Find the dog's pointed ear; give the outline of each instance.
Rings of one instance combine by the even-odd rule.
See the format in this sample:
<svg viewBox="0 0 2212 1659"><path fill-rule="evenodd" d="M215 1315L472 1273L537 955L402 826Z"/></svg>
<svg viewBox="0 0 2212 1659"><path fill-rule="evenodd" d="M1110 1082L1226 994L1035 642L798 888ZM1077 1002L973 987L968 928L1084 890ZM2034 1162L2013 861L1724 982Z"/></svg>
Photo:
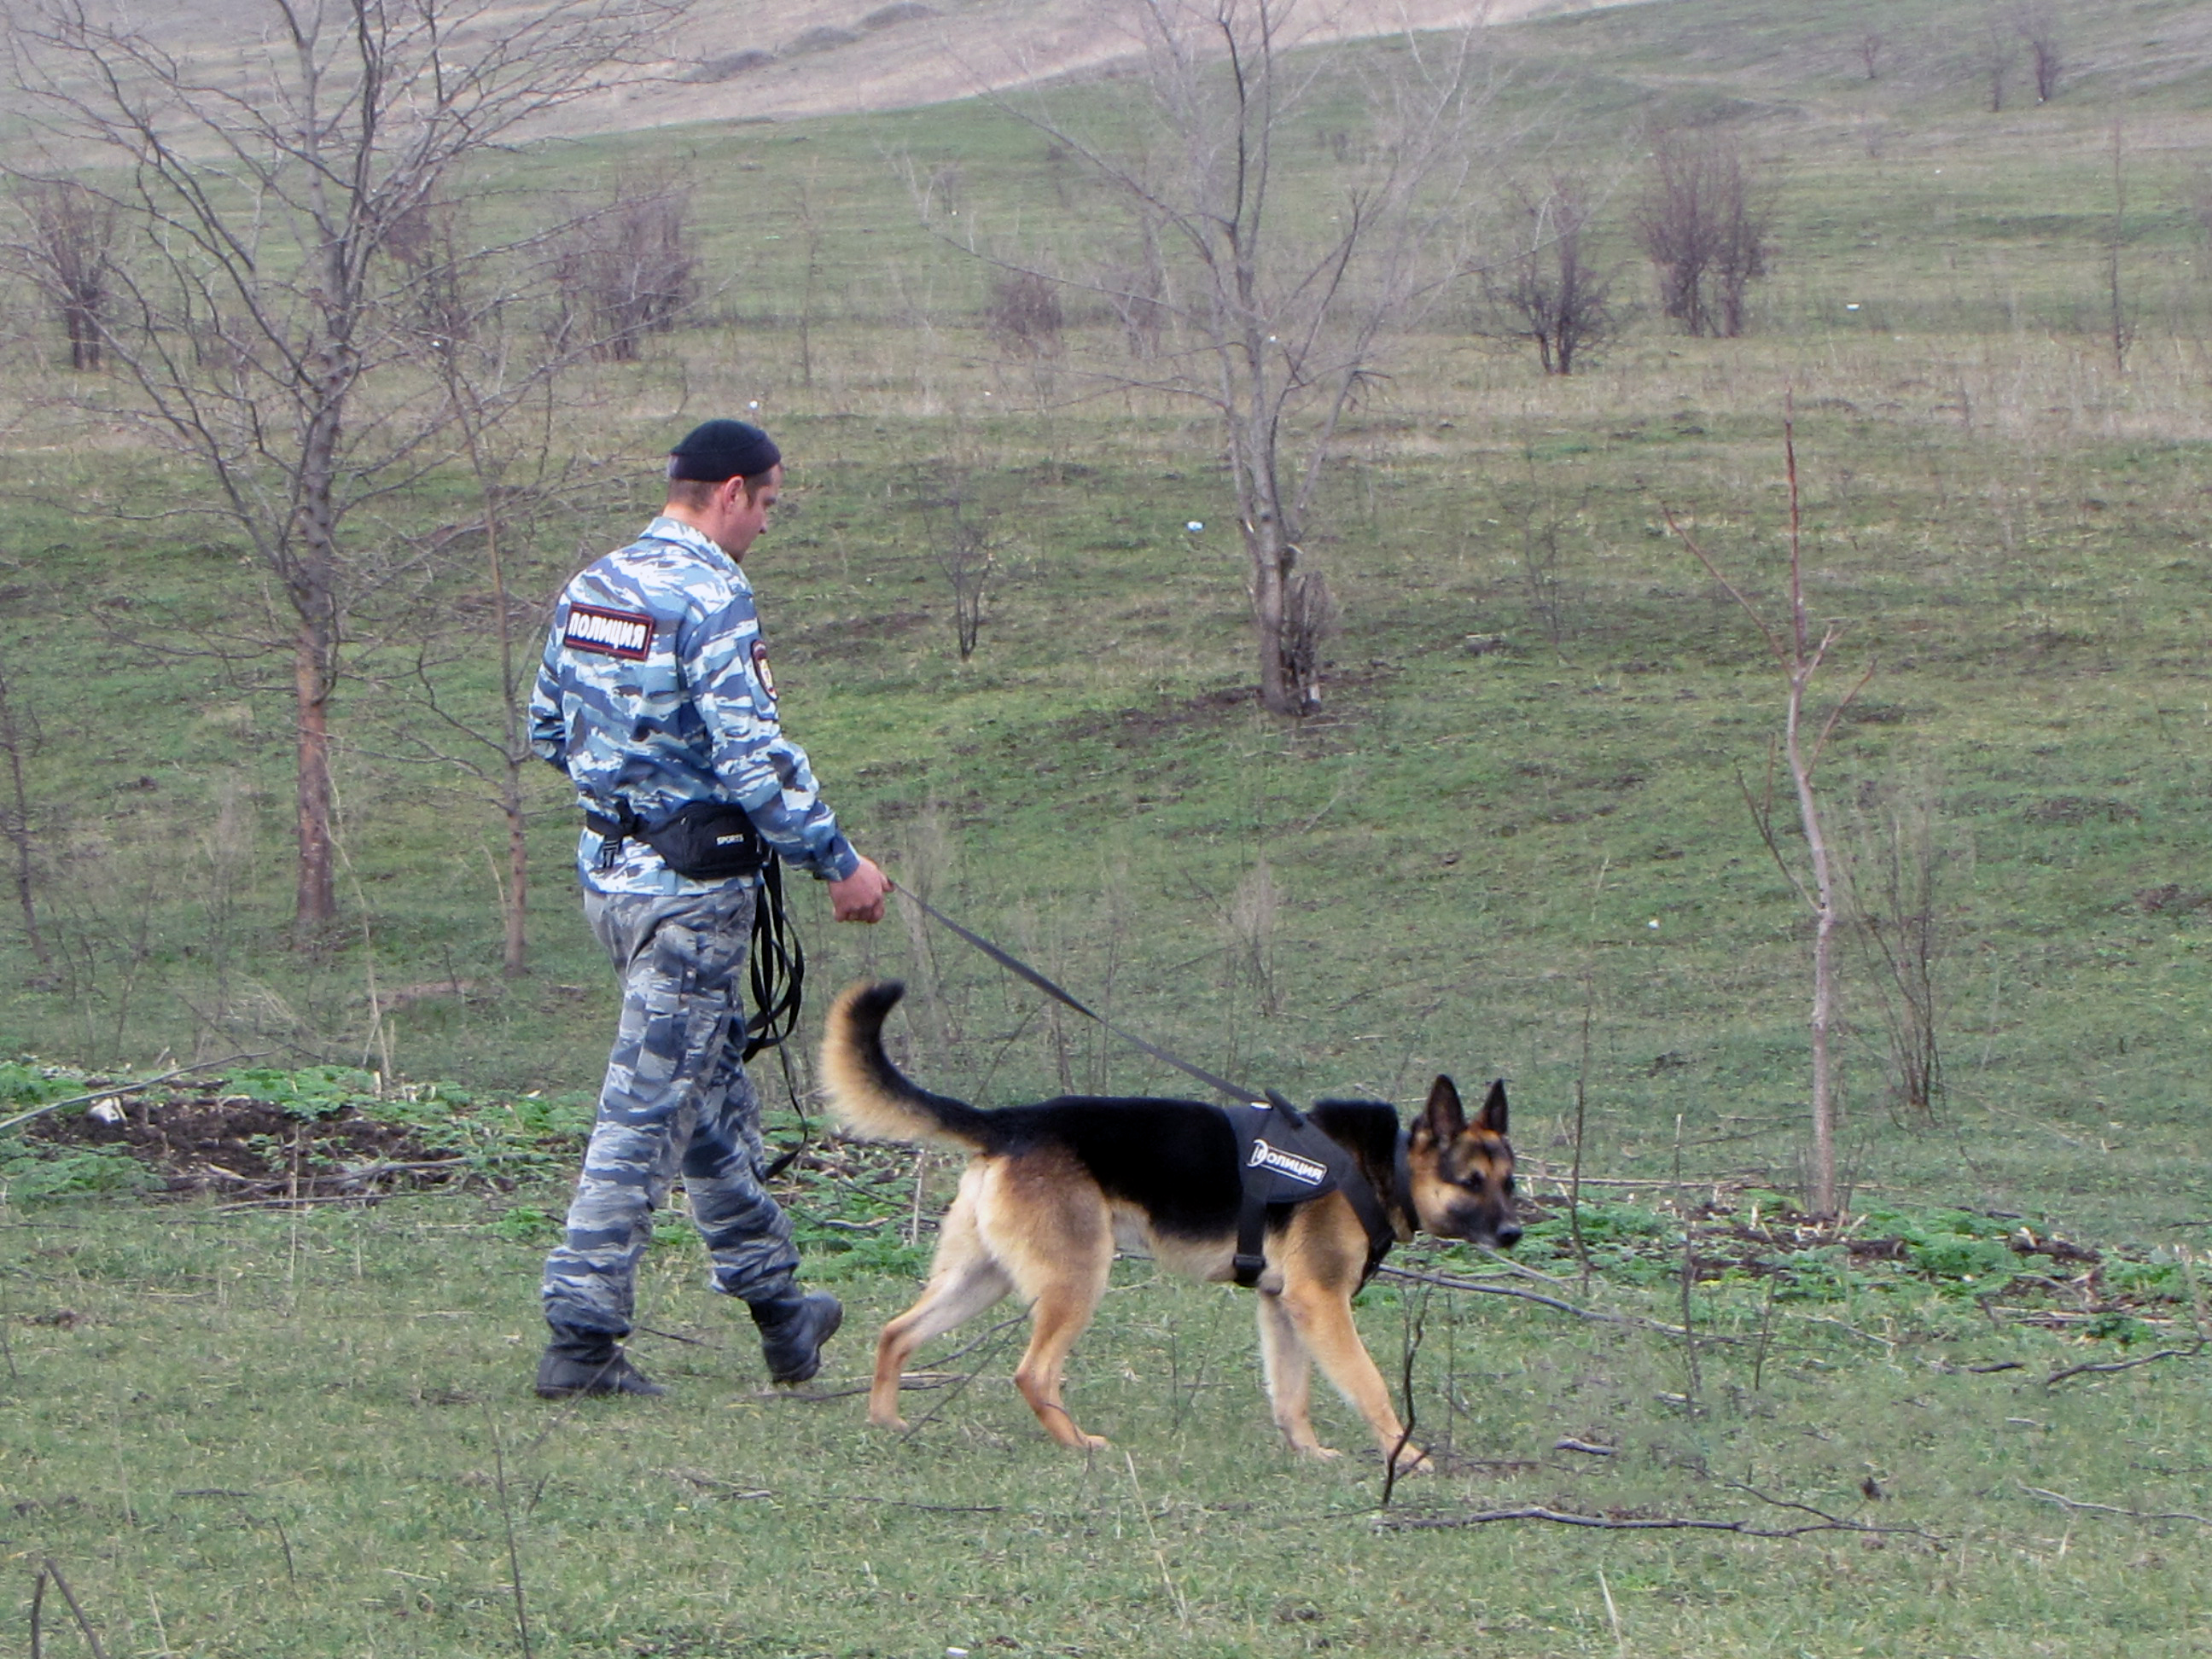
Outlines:
<svg viewBox="0 0 2212 1659"><path fill-rule="evenodd" d="M1508 1133L1508 1102L1503 1079L1492 1081L1478 1120L1478 1127L1484 1131L1503 1137Z"/></svg>
<svg viewBox="0 0 2212 1659"><path fill-rule="evenodd" d="M1417 1127L1437 1145L1449 1141L1462 1133L1467 1126L1464 1108L1451 1078L1439 1074L1434 1081Z"/></svg>

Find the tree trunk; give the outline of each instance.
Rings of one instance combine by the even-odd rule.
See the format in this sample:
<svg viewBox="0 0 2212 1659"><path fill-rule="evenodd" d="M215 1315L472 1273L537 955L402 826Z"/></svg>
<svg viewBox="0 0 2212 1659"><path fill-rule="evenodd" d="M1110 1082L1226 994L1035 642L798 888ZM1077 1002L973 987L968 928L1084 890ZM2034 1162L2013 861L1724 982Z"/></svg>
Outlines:
<svg viewBox="0 0 2212 1659"><path fill-rule="evenodd" d="M335 688L339 647L337 462L345 402L352 383L353 356L343 337L344 313L332 310L326 295L326 340L314 355L321 360L305 404L307 417L297 477L299 549L287 588L300 624L295 651L295 694L298 713L298 875L295 925L296 949L316 950L336 915L328 705ZM329 256L333 287L343 270L334 252Z"/></svg>
<svg viewBox="0 0 2212 1659"><path fill-rule="evenodd" d="M1294 714L1299 711L1295 692L1285 671L1283 639L1285 608L1285 561L1279 545L1271 547L1269 532L1277 527L1264 523L1255 526L1249 543L1252 566L1252 599L1261 701L1271 714Z"/></svg>
<svg viewBox="0 0 2212 1659"><path fill-rule="evenodd" d="M1808 1207L1816 1218L1832 1218L1838 1211L1834 1106L1829 1041L1835 1005L1832 936L1837 918L1832 861L1807 760L1801 745L1801 726L1807 670L1801 669L1792 678L1786 717L1785 752L1795 787L1814 878L1814 920L1813 999L1810 1015L1813 1153Z"/></svg>
<svg viewBox="0 0 2212 1659"><path fill-rule="evenodd" d="M41 969L51 967L52 957L38 922L34 890L33 841L29 795L23 767L24 738L15 720L5 677L0 675L0 750L4 750L10 773L12 806L7 816L6 831L15 854L15 883L26 939Z"/></svg>
<svg viewBox="0 0 2212 1659"><path fill-rule="evenodd" d="M503 973L512 979L527 974L526 942L528 870L522 778L525 762L510 757L507 767L502 795L502 810L507 822L509 874L505 906Z"/></svg>
<svg viewBox="0 0 2212 1659"><path fill-rule="evenodd" d="M336 914L328 724L328 637L318 617L308 616L301 618L295 653L295 700L297 726L297 879L295 925L296 943L301 949L315 949Z"/></svg>
<svg viewBox="0 0 2212 1659"><path fill-rule="evenodd" d="M487 556L492 585L501 688L504 770L500 804L507 825L509 876L505 896L503 973L511 979L526 975L527 860L522 771L531 755L524 733L520 689L515 676L512 619L501 553L496 493L483 453L476 410L462 416L471 467L478 480L484 503Z"/></svg>

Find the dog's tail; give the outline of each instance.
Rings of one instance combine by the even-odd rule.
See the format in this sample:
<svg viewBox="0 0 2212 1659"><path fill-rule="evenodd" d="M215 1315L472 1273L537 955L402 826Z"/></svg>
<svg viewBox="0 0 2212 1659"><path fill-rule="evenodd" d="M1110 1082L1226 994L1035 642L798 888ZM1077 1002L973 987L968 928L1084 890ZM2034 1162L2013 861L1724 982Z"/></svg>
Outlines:
<svg viewBox="0 0 2212 1659"><path fill-rule="evenodd" d="M870 1137L903 1141L924 1141L970 1151L992 1149L997 1139L989 1114L962 1102L921 1090L897 1070L882 1048L881 1031L885 1018L903 995L904 985L896 981L854 984L836 997L828 1016L820 1058L833 1112L842 1126Z"/></svg>

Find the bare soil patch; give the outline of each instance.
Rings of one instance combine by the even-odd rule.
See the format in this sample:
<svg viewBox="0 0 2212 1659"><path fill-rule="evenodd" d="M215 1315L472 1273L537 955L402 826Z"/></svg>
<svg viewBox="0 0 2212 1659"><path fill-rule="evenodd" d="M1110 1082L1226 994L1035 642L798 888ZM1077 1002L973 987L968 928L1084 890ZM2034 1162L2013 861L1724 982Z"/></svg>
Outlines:
<svg viewBox="0 0 2212 1659"><path fill-rule="evenodd" d="M174 1194L221 1194L243 1199L329 1198L451 1185L479 1176L494 1186L511 1186L509 1178L484 1172L479 1160L445 1145L423 1127L371 1117L349 1105L327 1116L303 1118L267 1102L210 1094L155 1102L133 1099L119 1121L105 1121L84 1113L55 1114L26 1127L27 1141L57 1150L119 1147L160 1179L160 1190Z"/></svg>

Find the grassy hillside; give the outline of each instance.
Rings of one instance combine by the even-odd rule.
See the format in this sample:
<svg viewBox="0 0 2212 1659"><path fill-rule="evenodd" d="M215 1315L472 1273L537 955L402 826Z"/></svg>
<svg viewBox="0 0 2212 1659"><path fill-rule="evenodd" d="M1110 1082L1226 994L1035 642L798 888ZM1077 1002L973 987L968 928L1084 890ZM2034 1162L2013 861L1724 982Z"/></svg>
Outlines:
<svg viewBox="0 0 2212 1659"><path fill-rule="evenodd" d="M2192 216L2200 31L2188 8L2089 14L2074 24L2080 68L2054 105L1985 114L1953 9L1881 9L1899 68L1869 83L1855 54L1862 19L1670 3L1504 32L1492 123L1506 171L1583 164L1615 180L1614 243L1651 121L1686 112L1739 127L1774 183L1780 254L1749 338L1689 341L1648 318L1587 375L1554 383L1440 312L1346 438L1312 541L1348 619L1323 716L1283 728L1248 706L1237 559L1212 431L1189 410L1038 381L983 333L976 263L917 228L902 173L936 178L985 229L1052 246L1092 219L1074 164L1007 114L964 106L805 125L679 130L514 162L510 191L675 168L691 185L720 319L571 388L571 433L650 473L652 449L697 415L757 403L797 460L792 502L756 562L793 727L812 749L859 838L982 926L1024 943L1163 1041L1291 1087L1407 1090L1430 1068L1510 1073L1543 1122L1564 1111L1591 1011L1590 1099L1607 1158L1635 1168L1684 1113L1721 1171L1793 1180L1805 994L1801 916L1758 839L1736 780L1762 776L1778 690L1756 641L1661 523L1671 505L1753 592L1776 591L1784 401L1796 407L1815 607L1845 625L1830 695L1874 669L1832 750L1832 799L1870 832L1889 802L1935 812L1942 866L1943 1036L1952 1092L1939 1128L1891 1121L1875 985L1853 989L1852 1161L1860 1180L2115 1226L2186 1220L2204 1174L2186 1118L2200 1001L2197 742L2202 726L2203 256ZM147 495L188 508L198 481L88 433L9 452L9 690L27 730L44 902L63 962L9 974L8 1040L35 1052L115 1063L259 1048L563 1091L591 1086L605 984L569 901L558 780L541 778L536 975L498 980L492 818L447 768L402 763L426 734L407 623L375 618L341 706L349 939L312 961L282 950L288 835L281 666L172 656L179 625L265 603L232 548L189 516L118 521ZM1068 1076L1138 1087L1145 1067L1062 1030L945 941L823 929L806 898L819 981L895 970L931 983L918 1056L945 1085L1007 1098ZM1004 546L980 652L958 662L929 502L953 476ZM482 700L482 579L461 568L431 589L444 696ZM547 592L571 558L620 538L645 505L633 495L549 531L527 580ZM2106 340L2112 122L2122 125L2124 300L2138 337L2123 374ZM1328 100L1301 182L1327 201ZM1065 94L1090 119L1114 119L1111 87ZM369 978L398 1012L369 1030Z"/></svg>

